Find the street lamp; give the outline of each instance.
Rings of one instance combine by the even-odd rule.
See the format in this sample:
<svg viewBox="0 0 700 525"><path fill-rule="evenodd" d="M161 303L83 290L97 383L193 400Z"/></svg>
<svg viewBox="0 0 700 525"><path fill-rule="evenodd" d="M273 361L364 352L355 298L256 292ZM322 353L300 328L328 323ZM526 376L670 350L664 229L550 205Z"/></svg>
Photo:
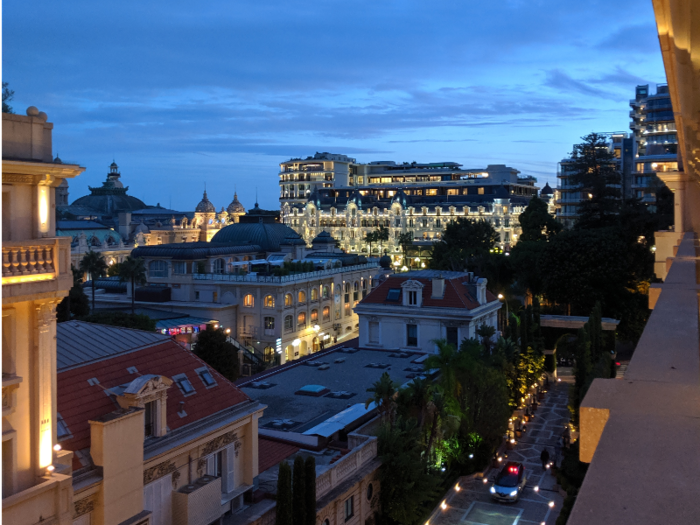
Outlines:
<svg viewBox="0 0 700 525"><path fill-rule="evenodd" d="M504 325L504 329L507 324L509 320L509 310L508 303L504 295L499 293L498 295L498 299L504 302L506 307L506 319Z"/></svg>

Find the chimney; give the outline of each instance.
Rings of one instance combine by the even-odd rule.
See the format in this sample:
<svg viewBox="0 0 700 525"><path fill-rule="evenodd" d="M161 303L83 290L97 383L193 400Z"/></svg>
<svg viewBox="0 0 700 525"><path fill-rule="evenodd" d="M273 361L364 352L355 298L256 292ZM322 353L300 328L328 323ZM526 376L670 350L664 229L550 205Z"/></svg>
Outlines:
<svg viewBox="0 0 700 525"><path fill-rule="evenodd" d="M486 290L487 278L478 278L476 282L477 298L480 305L486 304L487 301L486 296Z"/></svg>
<svg viewBox="0 0 700 525"><path fill-rule="evenodd" d="M441 274L440 276L432 278L432 293L431 298L436 299L441 299L444 297L445 287L445 281Z"/></svg>

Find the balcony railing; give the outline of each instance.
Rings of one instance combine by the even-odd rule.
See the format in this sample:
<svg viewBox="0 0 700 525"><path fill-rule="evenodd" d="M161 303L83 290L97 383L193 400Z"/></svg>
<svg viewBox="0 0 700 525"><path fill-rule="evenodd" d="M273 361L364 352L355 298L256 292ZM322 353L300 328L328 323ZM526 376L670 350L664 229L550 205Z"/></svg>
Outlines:
<svg viewBox="0 0 700 525"><path fill-rule="evenodd" d="M56 239L40 239L18 242L3 242L3 268L2 279L3 283L19 282L24 280L46 280L54 278L56 274ZM37 278L32 279L32 275Z"/></svg>
<svg viewBox="0 0 700 525"><path fill-rule="evenodd" d="M377 437L371 437L358 447L352 449L351 452L334 464L327 470L319 474L316 480L316 494L318 498L326 494L356 473L365 465L374 460L377 456Z"/></svg>
<svg viewBox="0 0 700 525"><path fill-rule="evenodd" d="M369 262L365 264L316 271L284 276L263 276L252 274L245 275L227 274L193 274L193 280L218 281L241 282L273 283L274 284L288 283L317 278L354 271L367 270L378 267L378 263L374 262Z"/></svg>

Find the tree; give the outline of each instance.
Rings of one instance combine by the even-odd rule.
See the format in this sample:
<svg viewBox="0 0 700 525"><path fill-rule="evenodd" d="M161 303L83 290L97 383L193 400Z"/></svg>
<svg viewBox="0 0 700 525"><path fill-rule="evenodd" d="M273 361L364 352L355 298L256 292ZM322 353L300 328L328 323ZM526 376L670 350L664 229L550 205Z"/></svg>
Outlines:
<svg viewBox="0 0 700 525"><path fill-rule="evenodd" d="M63 322L68 321L73 317L82 317L88 315L90 311L89 301L82 288L82 281L81 272L71 264L71 269L73 277L73 285L70 290L68 296L65 297L57 307L57 322Z"/></svg>
<svg viewBox="0 0 700 525"><path fill-rule="evenodd" d="M135 310L135 293L136 285L142 285L147 282L145 264L143 258L133 258L129 256L120 264L119 273L120 281L127 281L131 283L132 301L132 315Z"/></svg>
<svg viewBox="0 0 700 525"><path fill-rule="evenodd" d="M120 273L121 269L122 263L117 262L109 266L107 270L107 276L110 277L118 277Z"/></svg>
<svg viewBox="0 0 700 525"><path fill-rule="evenodd" d="M561 231L562 225L548 211L547 204L536 196L533 196L525 210L518 216L522 231L518 242L529 241L545 241L552 237Z"/></svg>
<svg viewBox="0 0 700 525"><path fill-rule="evenodd" d="M5 113L10 113L10 114L14 113L13 108L7 103L12 100L14 96L14 91L9 89L9 82L2 82L2 112Z"/></svg>
<svg viewBox="0 0 700 525"><path fill-rule="evenodd" d="M576 224L576 229L605 227L617 214L622 204L620 190L621 178L614 155L609 151L606 136L595 133L591 133L582 138L582 143L574 145L567 168L570 174L570 181L575 185L579 185L582 199L578 207L578 213L579 217Z"/></svg>
<svg viewBox="0 0 700 525"><path fill-rule="evenodd" d="M493 326L483 323L476 329L476 334L482 339L482 343L486 350L486 352L490 354L491 350L491 339L495 334L496 330Z"/></svg>
<svg viewBox="0 0 700 525"><path fill-rule="evenodd" d="M290 467L285 460L279 466L276 497L277 501L276 506L276 525L294 525L293 516L292 476L292 472Z"/></svg>
<svg viewBox="0 0 700 525"><path fill-rule="evenodd" d="M398 243L402 250L403 258L404 265L410 266L410 262L408 259L408 251L413 245L414 234L413 231L407 231L409 232L400 233L398 237Z"/></svg>
<svg viewBox="0 0 700 525"><path fill-rule="evenodd" d="M297 456L294 461L293 468L293 484L292 488L293 500L293 525L306 525L306 495L305 472L305 466L303 458L301 456Z"/></svg>
<svg viewBox="0 0 700 525"><path fill-rule="evenodd" d="M84 256L80 262L80 266L79 267L81 272L86 273L90 276L92 288L92 310L95 310L95 300L96 278L104 277L107 269L107 265L103 256L96 252L89 250Z"/></svg>
<svg viewBox="0 0 700 525"><path fill-rule="evenodd" d="M199 332L196 344L194 347L194 353L229 380L233 381L238 378L239 373L238 368L238 355L236 347L231 343L227 341L227 337L222 328L214 329L212 325L207 325L207 329Z"/></svg>
<svg viewBox="0 0 700 525"><path fill-rule="evenodd" d="M427 378L416 377L407 386L405 390L408 395L410 405L414 407L418 413L418 428L422 431L425 421L428 403L431 396L432 382Z"/></svg>
<svg viewBox="0 0 700 525"><path fill-rule="evenodd" d="M374 402L384 420L388 420L392 426L394 422L395 402L395 398L397 391L398 384L392 381L388 372L384 372L381 376L379 380L374 383L374 385L366 390L374 395L366 400L365 409L373 402Z"/></svg>
<svg viewBox="0 0 700 525"><path fill-rule="evenodd" d="M305 525L316 525L316 468L314 456L309 455L305 461L305 485L306 489L305 493L306 517L306 521Z"/></svg>
<svg viewBox="0 0 700 525"><path fill-rule="evenodd" d="M457 357L457 349L444 339L431 341L437 346L437 352L429 356L424 363L425 370L440 369L439 381L447 395L456 396L457 384L455 373L455 364Z"/></svg>
<svg viewBox="0 0 700 525"><path fill-rule="evenodd" d="M462 271L473 268L477 256L482 256L489 253L494 247L498 238L496 231L491 224L483 220L476 220L465 218L459 218L446 226L441 241L432 246L430 267L436 269Z"/></svg>
<svg viewBox="0 0 700 525"><path fill-rule="evenodd" d="M375 231L371 231L373 232L368 232L365 237L365 243L366 241L369 245L369 256L373 255L372 254L372 244L376 242L377 242L377 232Z"/></svg>
<svg viewBox="0 0 700 525"><path fill-rule="evenodd" d="M384 226L380 226L376 232L376 240L380 245L380 256L382 252L383 243L388 241L390 233L388 228Z"/></svg>

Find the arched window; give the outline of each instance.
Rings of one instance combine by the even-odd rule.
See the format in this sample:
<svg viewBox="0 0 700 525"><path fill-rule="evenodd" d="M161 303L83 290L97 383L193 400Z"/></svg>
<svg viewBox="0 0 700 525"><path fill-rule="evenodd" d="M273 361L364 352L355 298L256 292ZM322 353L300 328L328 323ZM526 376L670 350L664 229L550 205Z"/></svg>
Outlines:
<svg viewBox="0 0 700 525"><path fill-rule="evenodd" d="M345 303L349 303L350 291L350 283L348 282L346 282L344 286L344 301Z"/></svg>
<svg viewBox="0 0 700 525"><path fill-rule="evenodd" d="M306 301L306 295L305 291L301 290L298 293L298 304L304 304Z"/></svg>
<svg viewBox="0 0 700 525"><path fill-rule="evenodd" d="M318 310L314 309L311 311L310 322L313 323L317 323L318 321Z"/></svg>
<svg viewBox="0 0 700 525"><path fill-rule="evenodd" d="M168 277L168 266L166 261L158 260L154 260L149 263L149 277Z"/></svg>
<svg viewBox="0 0 700 525"><path fill-rule="evenodd" d="M305 327L306 325L306 313L304 312L302 312L298 314L298 327L301 328Z"/></svg>
<svg viewBox="0 0 700 525"><path fill-rule="evenodd" d="M271 295L267 295L264 299L264 307L269 308L274 308L275 304L275 300L273 296Z"/></svg>
<svg viewBox="0 0 700 525"><path fill-rule="evenodd" d="M323 308L323 322L330 321L330 307L327 306Z"/></svg>
<svg viewBox="0 0 700 525"><path fill-rule="evenodd" d="M224 272L225 263L224 259L217 259L214 261L213 268L213 272L217 274L223 274Z"/></svg>
<svg viewBox="0 0 700 525"><path fill-rule="evenodd" d="M353 285L353 301L358 301L359 299L359 282L355 281Z"/></svg>
<svg viewBox="0 0 700 525"><path fill-rule="evenodd" d="M284 317L284 328L285 332L289 332L293 330L293 319L291 315Z"/></svg>
<svg viewBox="0 0 700 525"><path fill-rule="evenodd" d="M267 330L273 330L275 327L275 318L273 317L265 317L264 320L264 328Z"/></svg>
<svg viewBox="0 0 700 525"><path fill-rule="evenodd" d="M319 296L318 289L315 287L314 286L311 290L311 301L317 301L318 299L318 294Z"/></svg>
<svg viewBox="0 0 700 525"><path fill-rule="evenodd" d="M254 307L254 296L251 294L247 294L244 298L243 305L246 307Z"/></svg>
<svg viewBox="0 0 700 525"><path fill-rule="evenodd" d="M329 286L325 285L324 285L322 289L322 296L324 299L328 299L330 296L330 291Z"/></svg>

